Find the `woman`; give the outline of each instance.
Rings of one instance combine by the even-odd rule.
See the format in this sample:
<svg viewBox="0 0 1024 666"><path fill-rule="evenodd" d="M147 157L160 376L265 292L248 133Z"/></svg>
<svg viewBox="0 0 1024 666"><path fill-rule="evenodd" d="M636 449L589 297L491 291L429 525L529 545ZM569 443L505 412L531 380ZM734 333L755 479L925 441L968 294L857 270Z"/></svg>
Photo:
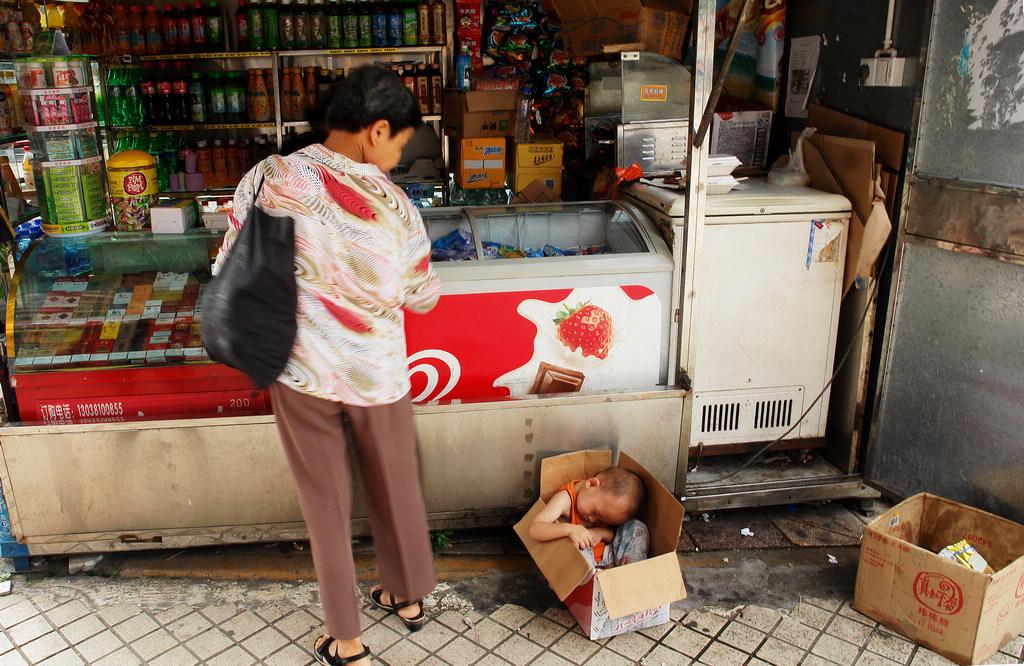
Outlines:
<svg viewBox="0 0 1024 666"><path fill-rule="evenodd" d="M298 332L286 368L270 389L279 432L297 488L301 510L308 527L327 633L314 643L314 656L328 666L371 664L369 648L363 647L350 534L351 484L344 420L363 482L382 584L370 592L371 601L416 631L426 620L421 601L435 586L433 563L417 462L404 331L404 310L426 312L436 304L441 285L429 262L430 247L420 215L401 190L384 175L398 163L403 148L421 122L418 101L394 74L377 67L360 67L334 89L327 117L327 139L286 156L270 156L243 177L236 191L231 225L217 259L218 269L255 198L262 211L294 218Z"/></svg>

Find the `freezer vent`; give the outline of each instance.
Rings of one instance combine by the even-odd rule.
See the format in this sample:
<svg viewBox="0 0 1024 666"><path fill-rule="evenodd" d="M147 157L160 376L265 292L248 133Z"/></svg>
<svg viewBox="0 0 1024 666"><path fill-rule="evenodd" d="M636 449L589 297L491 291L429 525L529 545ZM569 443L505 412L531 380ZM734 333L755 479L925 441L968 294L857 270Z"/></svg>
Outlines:
<svg viewBox="0 0 1024 666"><path fill-rule="evenodd" d="M702 406L700 433L712 433L734 431L739 428L739 423L741 404L737 402L725 403L706 404Z"/></svg>
<svg viewBox="0 0 1024 666"><path fill-rule="evenodd" d="M789 427L792 423L793 411L793 399L779 399L759 401L754 404L754 429L768 429Z"/></svg>

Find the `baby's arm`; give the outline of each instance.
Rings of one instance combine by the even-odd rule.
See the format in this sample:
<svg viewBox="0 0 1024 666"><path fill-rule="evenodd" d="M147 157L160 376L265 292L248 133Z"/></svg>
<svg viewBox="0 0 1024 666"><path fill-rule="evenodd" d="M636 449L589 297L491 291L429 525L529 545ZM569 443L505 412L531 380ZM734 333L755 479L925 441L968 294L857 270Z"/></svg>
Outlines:
<svg viewBox="0 0 1024 666"><path fill-rule="evenodd" d="M549 541L567 536L580 549L596 545L601 539L601 535L581 525L576 525L566 522L558 522L561 517L569 518L571 511L571 499L565 490L557 492L531 523L528 529L528 537L538 541Z"/></svg>

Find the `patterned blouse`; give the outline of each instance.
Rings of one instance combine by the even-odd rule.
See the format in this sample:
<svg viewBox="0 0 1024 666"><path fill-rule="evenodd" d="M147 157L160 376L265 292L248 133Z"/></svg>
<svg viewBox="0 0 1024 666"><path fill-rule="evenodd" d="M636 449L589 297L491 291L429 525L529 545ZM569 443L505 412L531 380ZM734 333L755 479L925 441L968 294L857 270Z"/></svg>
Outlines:
<svg viewBox="0 0 1024 666"><path fill-rule="evenodd" d="M230 224L214 266L215 275L226 257L253 200L253 190L266 175L257 204L269 214L290 215L295 221L295 266L298 291L298 331L288 363L277 381L309 395L358 407L394 403L410 391L404 327L404 310L427 312L437 303L441 284L430 263L430 245L420 214L403 192L371 164L357 163L316 143L288 156L270 156L245 175L236 189Z"/></svg>

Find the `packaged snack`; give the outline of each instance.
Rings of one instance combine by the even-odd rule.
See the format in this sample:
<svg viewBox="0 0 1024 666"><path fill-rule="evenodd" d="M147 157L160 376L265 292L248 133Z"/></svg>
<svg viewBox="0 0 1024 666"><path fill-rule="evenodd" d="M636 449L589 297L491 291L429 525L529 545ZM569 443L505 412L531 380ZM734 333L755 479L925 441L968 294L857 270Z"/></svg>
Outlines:
<svg viewBox="0 0 1024 666"><path fill-rule="evenodd" d="M962 540L944 548L938 552L938 556L957 562L963 566L985 574L994 574L995 572L982 555L970 544L966 540Z"/></svg>

